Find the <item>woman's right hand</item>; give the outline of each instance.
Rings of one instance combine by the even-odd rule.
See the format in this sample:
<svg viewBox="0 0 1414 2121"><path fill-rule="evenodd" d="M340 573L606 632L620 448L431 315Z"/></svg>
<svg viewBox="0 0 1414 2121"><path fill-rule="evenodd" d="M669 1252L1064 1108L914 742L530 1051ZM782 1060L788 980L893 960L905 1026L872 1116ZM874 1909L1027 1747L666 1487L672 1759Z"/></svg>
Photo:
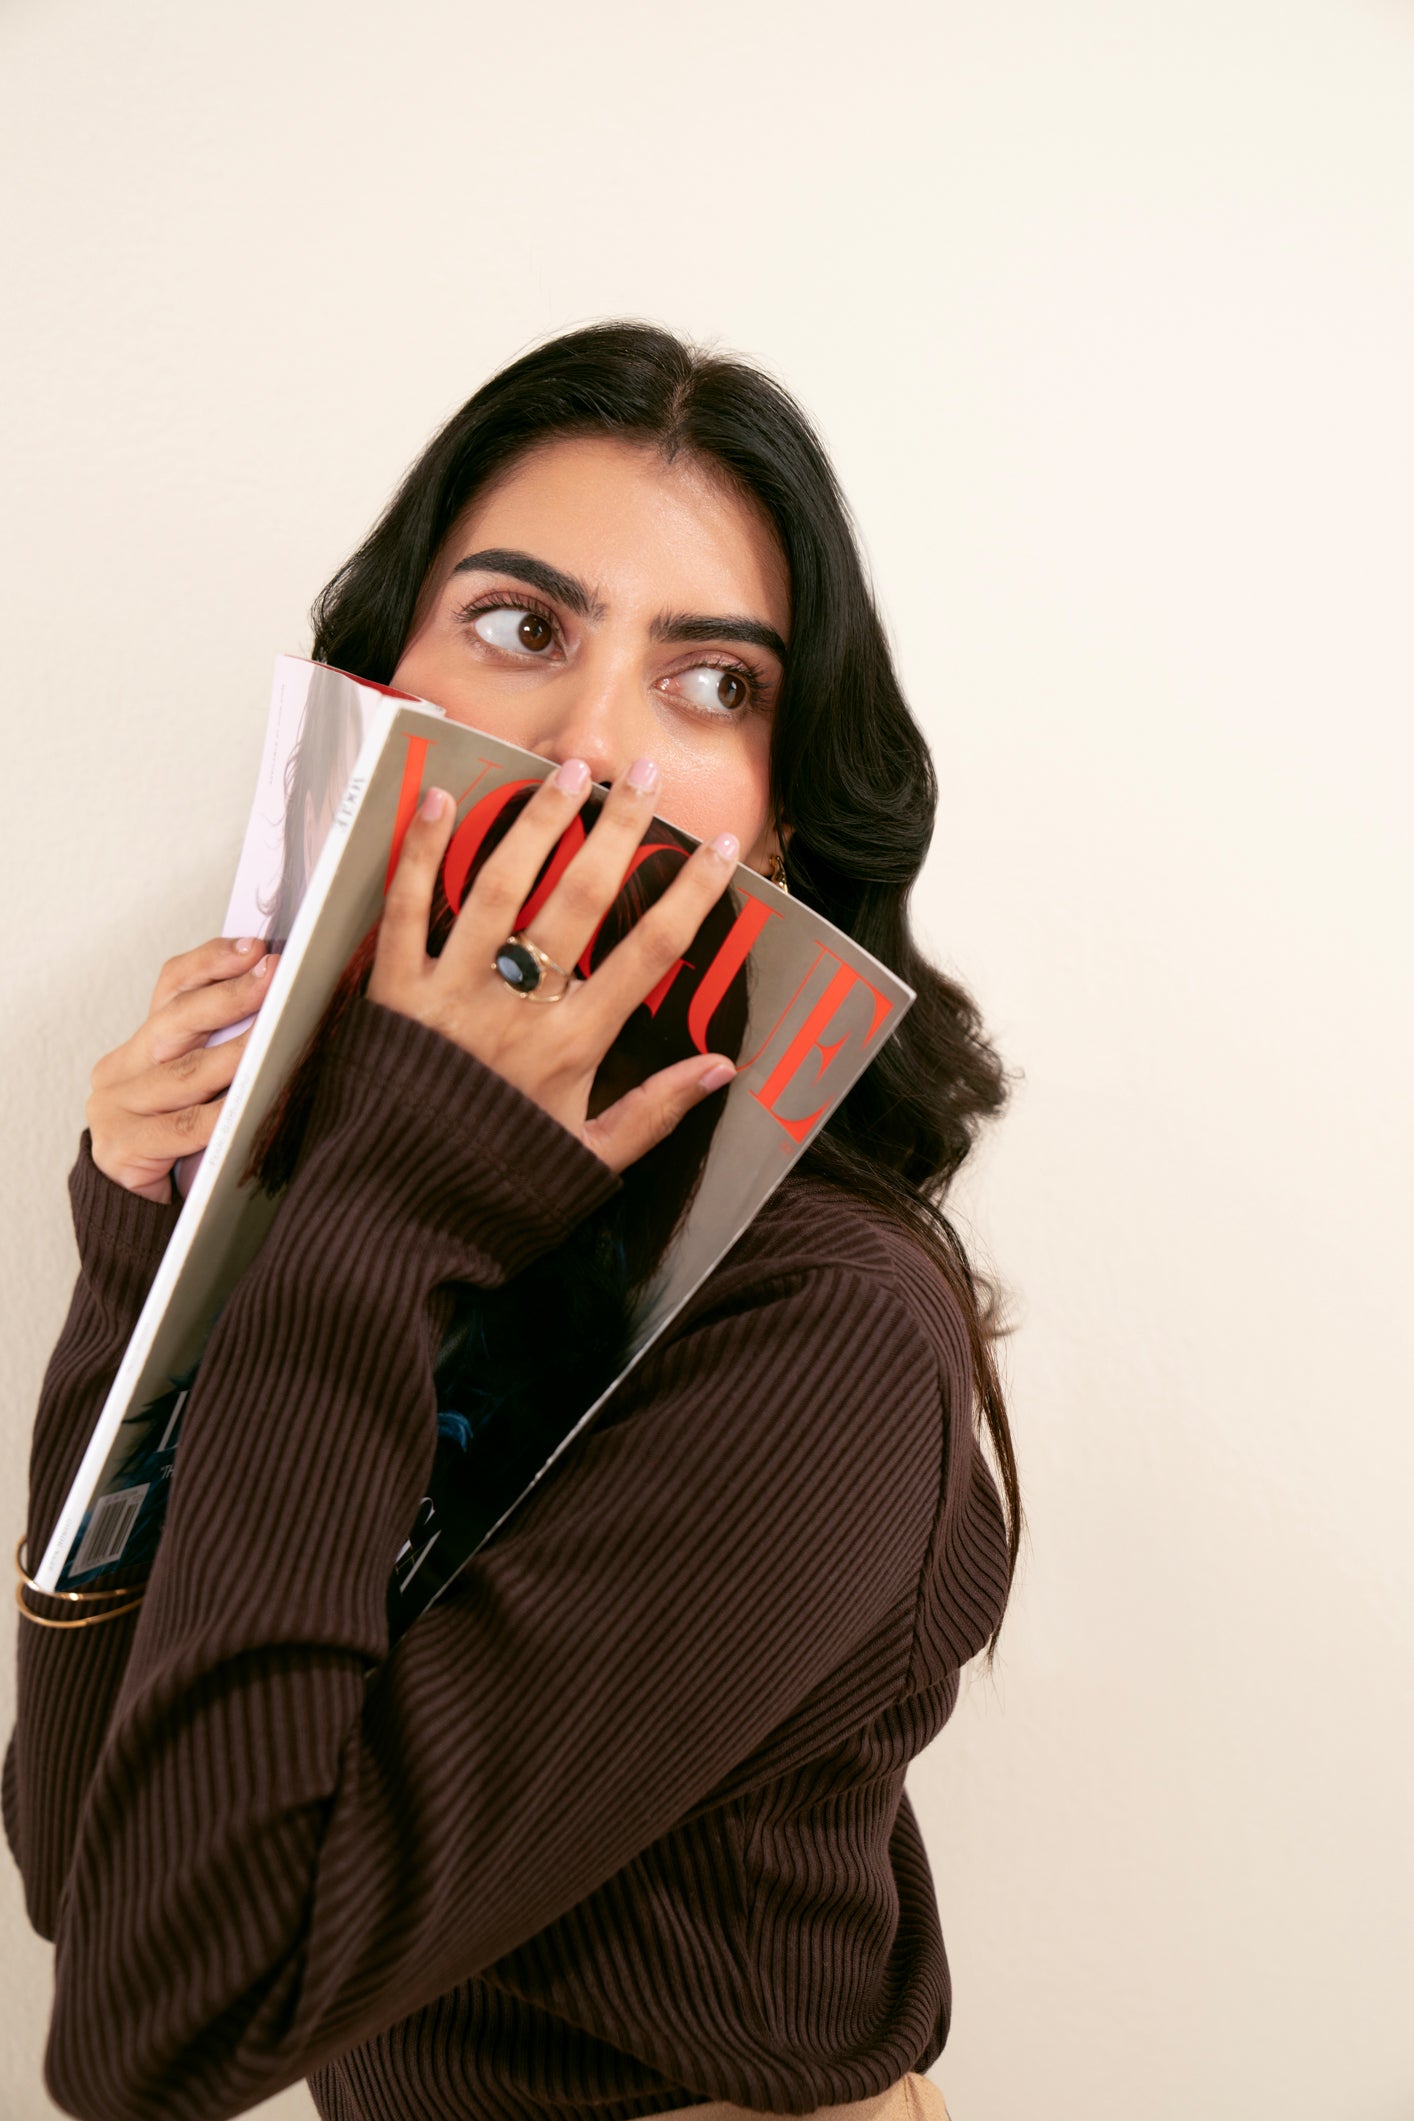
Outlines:
<svg viewBox="0 0 1414 2121"><path fill-rule="evenodd" d="M275 960L256 940L217 938L168 961L159 975L146 1021L129 1040L102 1058L93 1070L86 1112L94 1165L114 1182L143 1197L166 1204L172 1197L172 1170L179 1160L203 1149L210 1138L250 1032L208 1047L209 1034L254 1015L268 993Z"/></svg>

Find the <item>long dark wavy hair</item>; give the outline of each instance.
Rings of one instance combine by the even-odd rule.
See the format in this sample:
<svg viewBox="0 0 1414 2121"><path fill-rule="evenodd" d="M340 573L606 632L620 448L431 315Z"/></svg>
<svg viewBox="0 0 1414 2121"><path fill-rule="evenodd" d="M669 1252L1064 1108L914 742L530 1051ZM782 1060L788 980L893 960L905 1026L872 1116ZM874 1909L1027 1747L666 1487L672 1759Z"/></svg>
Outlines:
<svg viewBox="0 0 1414 2121"><path fill-rule="evenodd" d="M665 330L637 322L613 322L565 334L527 353L487 381L433 438L405 478L370 535L321 592L313 608L315 658L377 682L390 683L412 625L420 593L445 539L472 499L530 448L559 437L608 436L655 447L670 460L681 452L717 467L766 510L788 563L792 611L789 648L774 716L770 767L773 813L791 830L786 855L790 891L854 938L916 991L917 1001L802 1158L802 1165L877 1207L924 1246L953 1292L968 1329L978 1425L989 1436L1006 1502L1010 1589L1024 1521L1014 1451L993 1345L1007 1330L995 1284L975 1270L942 1203L982 1124L1005 1105L1009 1080L968 993L923 957L909 928L908 901L932 838L938 788L928 747L904 700L841 493L824 449L801 409L775 380L748 364L689 346Z"/></svg>

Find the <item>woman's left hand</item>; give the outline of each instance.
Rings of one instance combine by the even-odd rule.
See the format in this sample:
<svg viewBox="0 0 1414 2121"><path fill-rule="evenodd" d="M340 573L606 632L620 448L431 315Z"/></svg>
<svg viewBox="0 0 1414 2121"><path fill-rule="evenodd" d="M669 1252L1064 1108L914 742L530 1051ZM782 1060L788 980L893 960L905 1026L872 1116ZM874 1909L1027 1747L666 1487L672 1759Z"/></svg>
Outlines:
<svg viewBox="0 0 1414 2121"><path fill-rule="evenodd" d="M567 760L541 785L477 874L439 958L429 957L426 946L434 885L455 821L455 804L444 790L430 789L408 830L386 901L368 992L370 999L439 1031L514 1084L618 1173L644 1155L703 1097L730 1081L736 1070L725 1055L698 1055L660 1070L592 1120L587 1113L596 1070L625 1022L683 953L733 875L739 844L729 832L695 849L670 885L587 979L576 979L553 1004L517 994L493 966L549 855L585 800L592 781L584 761ZM640 760L613 786L592 829L524 933L559 966L573 967L615 899L651 817L657 774Z"/></svg>

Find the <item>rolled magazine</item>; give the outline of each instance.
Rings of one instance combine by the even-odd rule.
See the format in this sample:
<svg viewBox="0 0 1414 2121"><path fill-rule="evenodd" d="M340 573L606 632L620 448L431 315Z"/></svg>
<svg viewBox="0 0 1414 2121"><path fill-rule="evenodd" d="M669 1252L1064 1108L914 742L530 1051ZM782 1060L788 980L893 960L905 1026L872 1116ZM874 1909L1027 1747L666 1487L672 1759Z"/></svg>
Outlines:
<svg viewBox="0 0 1414 2121"><path fill-rule="evenodd" d="M223 932L264 936L280 954L208 1148L182 1166L183 1208L34 1580L43 1591L79 1589L100 1571L137 1566L155 1554L185 1411L216 1316L268 1232L298 1145L298 1111L317 1075L320 1050L365 967L402 836L427 785L453 791L458 817L442 868L429 948L439 946L482 861L554 763L445 717L436 707L298 657L278 658L264 755ZM841 931L742 865L686 952L627 1021L600 1073L614 1095L692 1051L728 1053L739 1073L624 1176L636 1193L633 1225L609 1211L577 1234L571 1331L546 1355L541 1386L497 1357L508 1336L498 1312L528 1292L470 1293L448 1326L438 1363L438 1440L427 1491L393 1571L387 1595L392 1640L434 1601L599 1410L746 1227L901 1021L914 993ZM576 967L585 976L669 882L697 841L668 821L653 819L608 917ZM596 790L558 843L516 925L526 924L591 826L604 792Z"/></svg>

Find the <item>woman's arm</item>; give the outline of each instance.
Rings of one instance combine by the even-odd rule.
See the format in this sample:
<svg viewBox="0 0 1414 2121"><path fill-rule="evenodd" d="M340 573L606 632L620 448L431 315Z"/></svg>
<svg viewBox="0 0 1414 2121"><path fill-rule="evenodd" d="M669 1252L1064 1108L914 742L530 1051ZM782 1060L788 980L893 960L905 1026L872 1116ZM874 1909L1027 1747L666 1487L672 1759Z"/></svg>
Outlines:
<svg viewBox="0 0 1414 2121"><path fill-rule="evenodd" d="M269 960L251 939L216 938L164 964L144 1022L128 1041L100 1059L93 1071L86 1132L69 1185L81 1267L68 1317L47 1370L33 1433L25 1546L32 1566L43 1553L178 1216L169 1174L178 1157L207 1143L246 1042L244 1034L209 1047L209 1035L257 1012L268 991ZM81 1808L132 1641L133 1616L62 1631L19 1622L18 1722L4 1761L3 1806L6 1836L23 1874L30 1918L42 1935L52 1935ZM26 1606L41 1619L72 1620L68 1603L30 1591ZM141 1572L119 1567L105 1573L102 1585L123 1586Z"/></svg>
<svg viewBox="0 0 1414 2121"><path fill-rule="evenodd" d="M68 1183L81 1266L65 1324L45 1372L31 1446L25 1552L32 1568L44 1550L176 1220L177 1206L161 1205L116 1185L93 1165L87 1132ZM132 1640L135 1616L83 1629L59 1631L18 1622L19 1720L6 1753L3 1787L5 1833L23 1875L30 1918L38 1932L51 1937L87 1785L99 1752ZM71 1606L27 1592L30 1609L46 1618L72 1618ZM124 1583L124 1572L112 1571L108 1581Z"/></svg>
<svg viewBox="0 0 1414 2121"><path fill-rule="evenodd" d="M606 1414L389 1656L385 1588L435 1451L430 1292L450 1277L496 1283L551 1246L617 1182L569 1131L437 1032L361 1003L326 1068L308 1149L270 1238L224 1310L187 1409L166 1530L82 1824L59 1927L49 2083L67 2109L107 2121L187 2121L237 2112L467 1978L571 1908L708 1795L880 1620L913 1598L937 1502L943 1423L934 1353L886 1278L799 1240L788 1258L724 1266L678 1332L637 1367Z"/></svg>

